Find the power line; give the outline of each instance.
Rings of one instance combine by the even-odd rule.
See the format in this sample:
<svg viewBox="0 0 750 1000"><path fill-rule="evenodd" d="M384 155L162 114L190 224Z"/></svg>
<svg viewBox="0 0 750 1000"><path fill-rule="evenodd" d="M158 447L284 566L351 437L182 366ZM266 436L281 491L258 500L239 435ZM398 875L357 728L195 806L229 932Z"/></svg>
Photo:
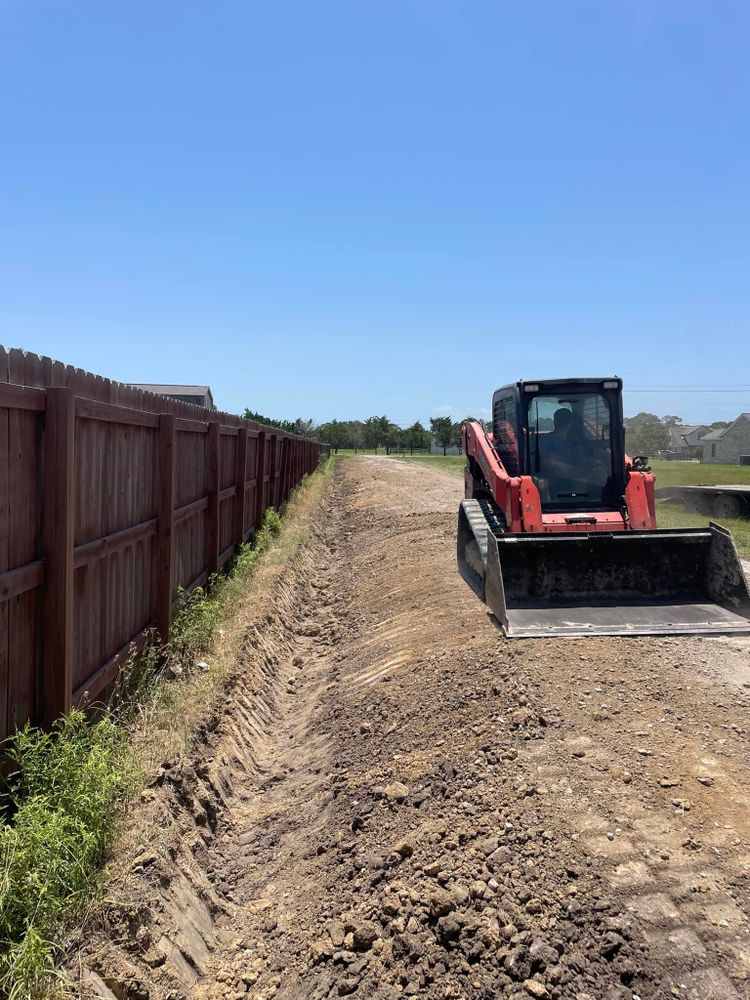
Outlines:
<svg viewBox="0 0 750 1000"><path fill-rule="evenodd" d="M640 394L645 393L658 393L662 394L679 393L710 393L714 394L733 393L738 393L745 394L750 393L750 386L731 388L709 387L642 387L644 388L630 386L624 388L623 392Z"/></svg>
<svg viewBox="0 0 750 1000"><path fill-rule="evenodd" d="M713 385L706 385L705 383L695 384L667 383L629 383L625 384L624 388L657 389L691 389L696 388L719 389L745 389L750 388L750 384L740 383L725 383Z"/></svg>

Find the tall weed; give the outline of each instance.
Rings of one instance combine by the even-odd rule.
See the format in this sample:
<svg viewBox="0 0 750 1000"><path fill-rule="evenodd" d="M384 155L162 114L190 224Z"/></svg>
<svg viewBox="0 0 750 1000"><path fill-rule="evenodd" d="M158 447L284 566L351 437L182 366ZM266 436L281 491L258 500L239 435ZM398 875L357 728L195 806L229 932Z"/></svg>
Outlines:
<svg viewBox="0 0 750 1000"><path fill-rule="evenodd" d="M61 719L50 734L26 725L12 739L6 752L13 766L4 803L7 815L0 833L0 993L11 998L44 996L57 956L51 939L63 916L74 912L92 893L119 808L133 782L133 768L128 765L126 732L108 717L93 723L76 709Z"/></svg>

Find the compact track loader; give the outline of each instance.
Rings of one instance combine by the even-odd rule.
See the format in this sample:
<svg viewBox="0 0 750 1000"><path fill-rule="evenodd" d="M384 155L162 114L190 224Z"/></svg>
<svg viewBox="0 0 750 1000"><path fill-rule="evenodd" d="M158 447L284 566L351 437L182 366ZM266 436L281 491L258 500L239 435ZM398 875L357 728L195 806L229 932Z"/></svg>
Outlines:
<svg viewBox="0 0 750 1000"><path fill-rule="evenodd" d="M730 532L711 522L707 528L662 530L656 527L653 476L643 455L632 459L625 454L621 379L613 377L518 382L497 390L493 396L492 434L476 421L462 427L462 445L466 456L465 495L459 510L457 555L461 575L493 613L508 637L659 634L750 634L750 591Z"/></svg>

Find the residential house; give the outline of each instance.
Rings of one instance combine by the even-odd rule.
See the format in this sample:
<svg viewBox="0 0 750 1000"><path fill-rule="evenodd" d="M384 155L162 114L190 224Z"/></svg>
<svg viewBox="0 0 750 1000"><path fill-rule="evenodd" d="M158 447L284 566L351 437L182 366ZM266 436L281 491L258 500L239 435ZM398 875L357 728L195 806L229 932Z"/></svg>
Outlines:
<svg viewBox="0 0 750 1000"><path fill-rule="evenodd" d="M661 453L661 457L670 460L688 460L698 456L701 438L711 430L705 425L674 425L669 427L669 441L666 449Z"/></svg>
<svg viewBox="0 0 750 1000"><path fill-rule="evenodd" d="M207 408L214 409L213 397L209 386L189 385L133 384L135 388Z"/></svg>
<svg viewBox="0 0 750 1000"><path fill-rule="evenodd" d="M750 411L740 414L730 426L712 431L701 438L700 442L703 452L702 462L710 464L725 464L750 465Z"/></svg>

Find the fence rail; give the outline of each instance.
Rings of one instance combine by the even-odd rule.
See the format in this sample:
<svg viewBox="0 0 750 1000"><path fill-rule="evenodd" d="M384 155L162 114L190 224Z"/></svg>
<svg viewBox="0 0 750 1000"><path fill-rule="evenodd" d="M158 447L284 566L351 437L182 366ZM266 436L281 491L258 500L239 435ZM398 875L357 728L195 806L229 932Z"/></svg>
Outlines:
<svg viewBox="0 0 750 1000"><path fill-rule="evenodd" d="M167 636L179 587L187 591L205 583L261 523L266 509L284 502L296 484L317 465L321 449L317 443L231 415L156 396L32 354L0 347L0 739L28 720L47 724L86 695L93 699L106 697L129 650L142 645L150 628Z"/></svg>

